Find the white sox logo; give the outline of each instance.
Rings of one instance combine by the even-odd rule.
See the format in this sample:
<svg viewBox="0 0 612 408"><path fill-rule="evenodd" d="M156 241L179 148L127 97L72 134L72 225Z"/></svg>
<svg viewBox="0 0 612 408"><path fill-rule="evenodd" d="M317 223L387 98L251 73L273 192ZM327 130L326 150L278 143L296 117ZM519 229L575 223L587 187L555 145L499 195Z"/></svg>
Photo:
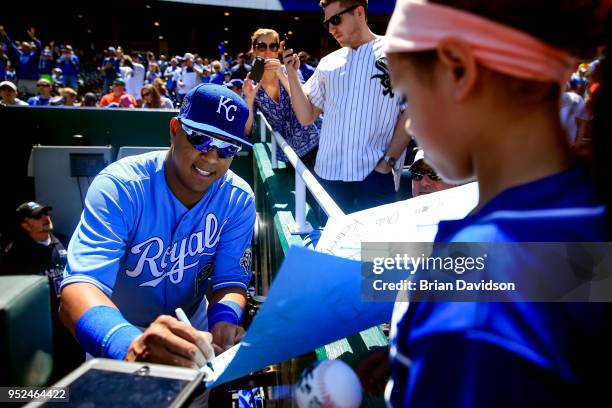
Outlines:
<svg viewBox="0 0 612 408"><path fill-rule="evenodd" d="M214 248L218 242L227 219L221 226L215 214L207 214L205 222L205 230L196 232L166 248L163 239L159 237L152 237L132 247L129 251L132 254L140 256L133 270L126 269L126 274L133 278L140 276L146 265L154 279L142 283L138 286L151 287L156 287L167 275L172 283L178 284L183 280L184 272L189 269L197 266L199 257L193 258L198 255L212 255L216 252L204 252L208 249ZM192 263L185 264L187 256L191 258ZM169 264L173 266L167 270Z"/></svg>
<svg viewBox="0 0 612 408"><path fill-rule="evenodd" d="M238 108L235 104L232 104L228 106L228 102L232 102L234 101L230 98L225 98L224 96L220 96L220 98L218 108L216 112L220 114L220 112L222 106L225 110L225 114L226 118L230 122L234 120L235 116L234 114L230 118L230 113L233 109L234 113Z"/></svg>

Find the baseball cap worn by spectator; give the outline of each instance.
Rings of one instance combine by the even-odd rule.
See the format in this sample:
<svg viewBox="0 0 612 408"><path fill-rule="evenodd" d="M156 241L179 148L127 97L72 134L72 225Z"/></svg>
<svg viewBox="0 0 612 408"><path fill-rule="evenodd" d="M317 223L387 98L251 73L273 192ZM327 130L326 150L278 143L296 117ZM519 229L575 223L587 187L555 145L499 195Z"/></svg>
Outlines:
<svg viewBox="0 0 612 408"><path fill-rule="evenodd" d="M30 218L39 219L43 215L48 214L49 211L53 209L51 206L45 206L32 201L21 204L16 210L16 219L18 223L22 223L25 219Z"/></svg>
<svg viewBox="0 0 612 408"><path fill-rule="evenodd" d="M229 88L235 87L239 89L242 89L243 87L244 81L240 79L235 79L228 81L225 85Z"/></svg>
<svg viewBox="0 0 612 408"><path fill-rule="evenodd" d="M424 160L424 151L421 149L417 149L415 156L412 163L409 168L410 171L412 171L420 161Z"/></svg>
<svg viewBox="0 0 612 408"><path fill-rule="evenodd" d="M113 81L113 85L119 85L125 87L125 81L121 78L117 78Z"/></svg>
<svg viewBox="0 0 612 408"><path fill-rule="evenodd" d="M220 147L225 147L230 144L235 145L252 147L253 145L244 133L245 127L249 114L249 110L245 102L242 98L225 86L213 84L200 84L189 92L184 99L177 116L188 136L190 143L200 151L209 151L209 146Z"/></svg>

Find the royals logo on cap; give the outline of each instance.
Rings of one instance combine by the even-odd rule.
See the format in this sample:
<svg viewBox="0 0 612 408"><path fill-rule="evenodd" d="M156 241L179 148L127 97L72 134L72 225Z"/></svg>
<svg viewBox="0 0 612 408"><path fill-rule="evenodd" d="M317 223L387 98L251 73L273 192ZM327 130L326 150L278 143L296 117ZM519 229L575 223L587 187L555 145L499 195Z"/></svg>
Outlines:
<svg viewBox="0 0 612 408"><path fill-rule="evenodd" d="M184 99L177 117L184 124L190 128L208 133L212 135L218 135L246 146L253 147L248 137L244 133L249 111L245 101L238 95L224 86L213 84L201 84L188 93Z"/></svg>

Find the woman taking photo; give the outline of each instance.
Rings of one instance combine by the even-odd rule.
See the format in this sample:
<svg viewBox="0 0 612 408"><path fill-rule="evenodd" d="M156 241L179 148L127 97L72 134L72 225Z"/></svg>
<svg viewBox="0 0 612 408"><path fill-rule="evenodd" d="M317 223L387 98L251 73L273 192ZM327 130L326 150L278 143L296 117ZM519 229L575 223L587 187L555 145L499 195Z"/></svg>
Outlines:
<svg viewBox="0 0 612 408"><path fill-rule="evenodd" d="M255 57L265 58L265 66L264 73L260 82L255 85L248 74L243 87L244 96L249 108L250 113L245 132L250 133L252 129L256 110L261 111L270 124L273 130L280 133L308 168L312 171L314 167L321 126L321 117L311 125L305 127L300 124L292 108L286 71L279 58L279 51L284 44L280 43L279 35L275 30L262 28L255 31L252 36L252 52ZM277 159L283 161L288 160L279 148L277 154Z"/></svg>

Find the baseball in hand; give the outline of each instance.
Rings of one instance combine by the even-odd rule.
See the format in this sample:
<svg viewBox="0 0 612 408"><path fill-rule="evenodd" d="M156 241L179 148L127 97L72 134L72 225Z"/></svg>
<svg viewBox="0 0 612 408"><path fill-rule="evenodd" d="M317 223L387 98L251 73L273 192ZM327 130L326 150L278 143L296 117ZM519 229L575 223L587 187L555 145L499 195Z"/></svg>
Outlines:
<svg viewBox="0 0 612 408"><path fill-rule="evenodd" d="M360 406L362 399L362 389L358 378L353 369L341 360L324 360L313 364L304 370L295 386L295 400L299 408L309 408L313 407L330 408L356 408Z"/></svg>

